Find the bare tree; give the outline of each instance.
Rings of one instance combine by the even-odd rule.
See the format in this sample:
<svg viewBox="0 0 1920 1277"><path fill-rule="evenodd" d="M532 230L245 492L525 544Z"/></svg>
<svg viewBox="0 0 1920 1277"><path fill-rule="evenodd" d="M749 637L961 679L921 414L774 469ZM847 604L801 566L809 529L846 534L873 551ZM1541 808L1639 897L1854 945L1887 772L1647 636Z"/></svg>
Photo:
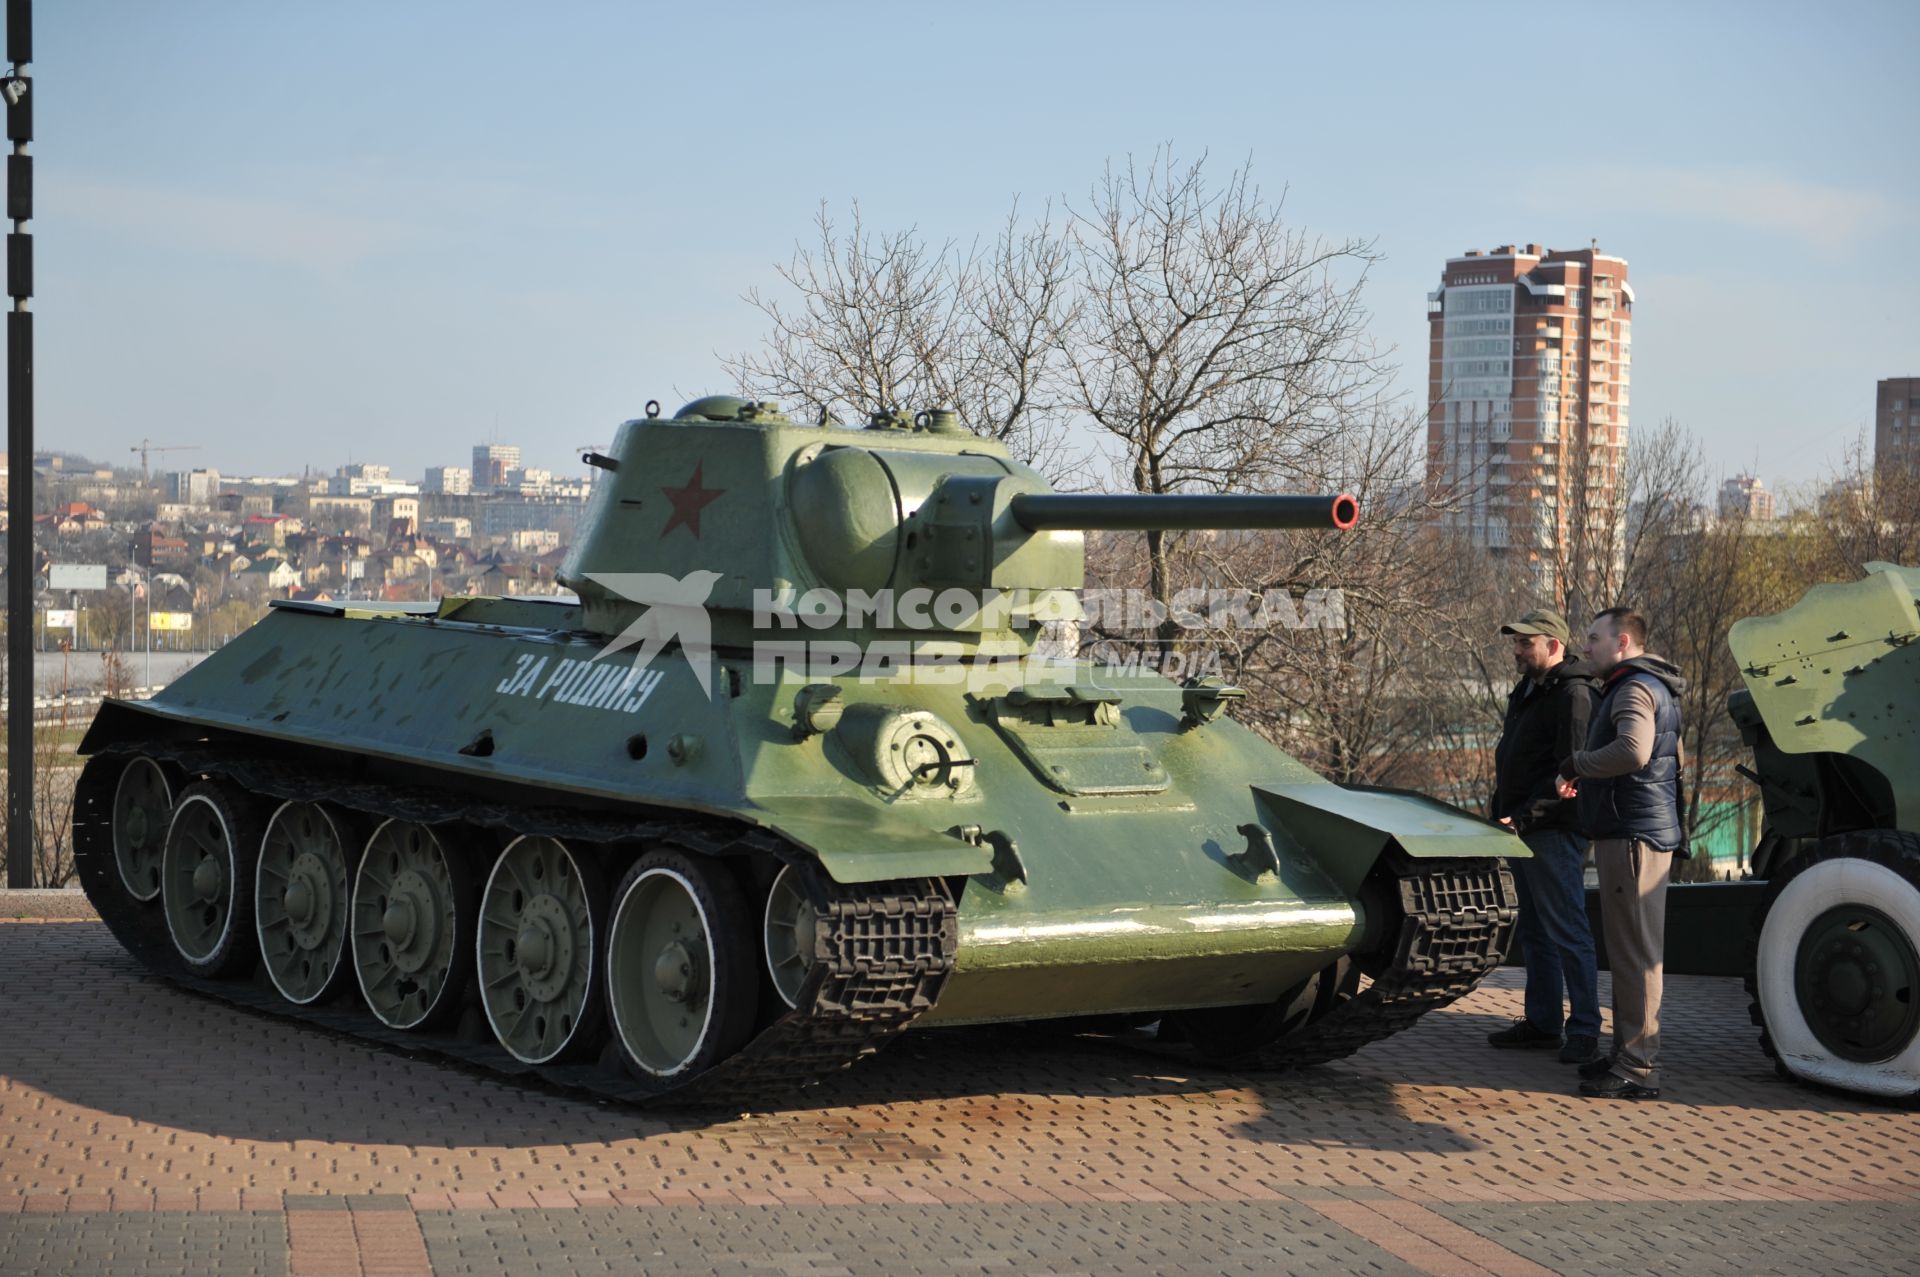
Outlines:
<svg viewBox="0 0 1920 1277"><path fill-rule="evenodd" d="M1243 164L1216 189L1208 186L1204 159L1183 165L1164 147L1147 162L1109 170L1084 207L1070 213L1078 303L1061 343L1075 411L1107 438L1117 478L1139 492L1254 491L1291 486L1317 469L1312 460L1379 385L1383 371L1366 339L1361 290L1375 255L1365 240L1323 241L1283 222L1280 205L1265 200ZM1147 533L1148 587L1164 603L1173 593L1169 556L1176 534Z"/></svg>
<svg viewBox="0 0 1920 1277"><path fill-rule="evenodd" d="M76 874L71 834L79 760L75 757L73 736L51 721L35 725L33 794L34 812L34 881L37 886L49 888L66 886Z"/></svg>
<svg viewBox="0 0 1920 1277"><path fill-rule="evenodd" d="M68 732L62 724L50 721L33 726L32 775L26 783L33 813L32 884L39 887L60 887L69 884L75 873L71 841L71 829L78 761L73 751L77 733ZM4 648L5 620L0 620L0 679L7 669ZM0 791L4 791L13 779L0 760ZM5 859L9 831L0 827L0 862ZM6 728L5 707L0 705L0 733Z"/></svg>
<svg viewBox="0 0 1920 1277"><path fill-rule="evenodd" d="M1064 460L1062 418L1051 392L1058 332L1068 315L1068 245L1045 212L1033 225L1022 225L1017 202L989 248L930 247L914 229L876 234L866 227L856 203L848 230L841 232L823 204L816 220L816 241L777 270L796 298L787 302L751 290L747 298L772 324L765 348L726 359L723 364L751 392L832 417L860 421L905 407L951 406L972 432L1004 441L1017 456L1046 470Z"/></svg>
<svg viewBox="0 0 1920 1277"><path fill-rule="evenodd" d="M1539 552L1552 577L1552 590L1543 601L1559 609L1576 625L1598 611L1632 597L1654 604L1646 589L1669 581L1671 573L1647 574L1650 557L1673 536L1700 523L1706 512L1705 463L1697 441L1675 421L1666 419L1650 433L1633 440L1620 457L1602 456L1582 443L1568 449L1575 460L1542 499L1552 502L1540 522Z"/></svg>
<svg viewBox="0 0 1920 1277"><path fill-rule="evenodd" d="M124 697L131 687L127 656L119 649L110 644L101 649L100 653L102 694L108 697Z"/></svg>
<svg viewBox="0 0 1920 1277"><path fill-rule="evenodd" d="M1477 806L1487 788L1462 747L1446 748L1443 729L1500 718L1491 690L1503 701L1508 679L1482 665L1480 678L1462 662L1487 659L1498 620L1477 618L1488 586L1472 570L1479 560L1433 526L1449 505L1421 481L1425 447L1425 419L1412 413L1384 411L1357 419L1318 459L1323 471L1303 480L1312 486L1350 491L1360 500L1361 520L1352 531L1196 533L1170 546L1167 560L1177 587L1168 610L1180 673L1217 673L1250 692L1235 714L1317 769L1344 781L1414 785L1443 792L1452 800ZM1144 535L1089 538L1089 582L1093 587L1138 586L1149 574ZM1140 618L1104 616L1083 635L1086 653L1097 661L1123 661L1147 638L1164 651L1157 627L1143 635Z"/></svg>
<svg viewBox="0 0 1920 1277"><path fill-rule="evenodd" d="M1598 549L1585 571L1573 570L1564 582L1567 614L1579 638L1585 621L1603 607L1625 604L1641 610L1651 619L1650 649L1678 665L1688 684L1680 699L1688 797L1682 817L1690 838L1704 845L1730 828L1751 824L1757 795L1733 770L1746 760L1747 750L1725 709L1728 696L1743 685L1725 638L1735 620L1775 606L1762 562L1775 540L1741 512L1714 510L1708 466L1697 437L1671 418L1631 446L1609 498L1617 503L1611 529L1596 522L1592 545ZM1709 869L1704 857L1676 865L1677 876L1699 876Z"/></svg>
<svg viewBox="0 0 1920 1277"><path fill-rule="evenodd" d="M1920 563L1920 471L1905 465L1875 465L1866 440L1860 436L1850 445L1837 475L1817 501L1813 517L1797 520L1802 551L1801 564L1811 580L1848 580L1856 578L1869 562Z"/></svg>

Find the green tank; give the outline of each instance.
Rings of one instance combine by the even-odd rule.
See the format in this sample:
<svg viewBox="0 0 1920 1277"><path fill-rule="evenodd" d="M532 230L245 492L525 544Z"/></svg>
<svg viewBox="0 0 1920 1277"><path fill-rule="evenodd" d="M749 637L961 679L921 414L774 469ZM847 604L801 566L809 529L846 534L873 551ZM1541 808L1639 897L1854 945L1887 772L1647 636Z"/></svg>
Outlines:
<svg viewBox="0 0 1920 1277"><path fill-rule="evenodd" d="M1700 938L1714 937L1721 953L1741 953L1763 1047L1785 1076L1908 1103L1920 1102L1920 729L1920 569L1874 562L1859 581L1814 586L1792 609L1738 622L1728 636L1746 687L1730 697L1729 710L1754 754L1750 777L1760 786L1766 815L1749 883L1688 887L1682 894L1702 918L1720 915L1732 926L1690 928ZM1709 954L1682 955L1678 970L1716 970Z"/></svg>
<svg viewBox="0 0 1920 1277"><path fill-rule="evenodd" d="M1047 623L1081 616L1085 529L1347 527L1358 515L1351 497L1065 495L943 412L883 415L863 429L796 424L766 406L718 396L622 425L610 455L588 454L597 486L560 578L577 598L462 597L414 607L288 602L150 701L106 703L85 738L74 837L84 887L119 940L159 973L213 995L372 1039L621 1098L766 1104L918 1027L1086 1017L1159 1028L1159 1038L1211 1058L1281 1068L1343 1056L1465 993L1501 960L1514 928L1517 839L1431 798L1331 784L1232 719L1240 688L1044 655Z"/></svg>

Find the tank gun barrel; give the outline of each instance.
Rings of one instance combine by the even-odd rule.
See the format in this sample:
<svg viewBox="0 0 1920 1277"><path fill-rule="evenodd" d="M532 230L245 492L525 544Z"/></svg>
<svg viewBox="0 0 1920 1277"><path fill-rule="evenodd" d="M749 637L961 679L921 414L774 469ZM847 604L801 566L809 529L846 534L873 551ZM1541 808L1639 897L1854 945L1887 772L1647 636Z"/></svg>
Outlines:
<svg viewBox="0 0 1920 1277"><path fill-rule="evenodd" d="M1015 520L1028 531L1067 529L1115 531L1246 529L1345 529L1352 526L1358 518L1358 502L1350 495L1164 494L1085 494L1023 493L1011 497L1010 510Z"/></svg>

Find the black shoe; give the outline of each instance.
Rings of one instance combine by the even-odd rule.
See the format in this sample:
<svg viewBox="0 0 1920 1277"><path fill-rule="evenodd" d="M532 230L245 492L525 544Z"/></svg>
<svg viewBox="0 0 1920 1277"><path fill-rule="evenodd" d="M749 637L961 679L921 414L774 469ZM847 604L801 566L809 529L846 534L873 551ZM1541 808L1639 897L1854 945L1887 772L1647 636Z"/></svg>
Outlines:
<svg viewBox="0 0 1920 1277"><path fill-rule="evenodd" d="M1633 1100L1651 1100L1659 1098L1659 1088L1647 1086L1609 1072L1603 1076L1581 1082L1578 1092L1584 1096Z"/></svg>
<svg viewBox="0 0 1920 1277"><path fill-rule="evenodd" d="M1612 1065L1612 1056L1596 1054L1594 1058L1580 1064L1577 1071L1580 1077L1585 1079L1597 1078L1610 1073Z"/></svg>
<svg viewBox="0 0 1920 1277"><path fill-rule="evenodd" d="M1538 1029L1526 1018L1520 1017L1509 1028L1488 1034L1487 1040L1492 1047L1506 1049L1551 1049L1559 1047L1563 1042L1560 1033L1547 1033Z"/></svg>
<svg viewBox="0 0 1920 1277"><path fill-rule="evenodd" d="M1559 1062L1566 1064L1585 1064L1599 1058L1597 1037L1590 1035L1569 1035L1559 1054Z"/></svg>

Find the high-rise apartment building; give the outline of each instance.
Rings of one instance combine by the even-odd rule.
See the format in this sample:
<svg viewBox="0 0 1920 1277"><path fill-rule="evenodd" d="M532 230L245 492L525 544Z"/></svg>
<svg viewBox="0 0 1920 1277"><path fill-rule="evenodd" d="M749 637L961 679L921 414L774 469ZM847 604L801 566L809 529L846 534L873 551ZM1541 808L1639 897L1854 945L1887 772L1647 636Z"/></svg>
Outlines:
<svg viewBox="0 0 1920 1277"><path fill-rule="evenodd" d="M1626 260L1592 250L1554 251L1533 244L1469 252L1446 263L1439 288L1430 293L1429 481L1461 497L1454 521L1476 544L1524 555L1535 564L1539 588L1552 593L1557 569L1572 565L1572 552L1584 543L1589 554L1619 555L1617 488L1627 443L1633 295Z"/></svg>
<svg viewBox="0 0 1920 1277"><path fill-rule="evenodd" d="M1775 516L1775 495L1767 490L1757 476L1742 474L1723 481L1718 498L1718 514L1726 518L1742 518L1758 521L1772 520Z"/></svg>
<svg viewBox="0 0 1920 1277"><path fill-rule="evenodd" d="M1882 379L1877 384L1874 445L1875 468L1897 463L1912 470L1920 471L1920 377Z"/></svg>
<svg viewBox="0 0 1920 1277"><path fill-rule="evenodd" d="M507 471L521 469L521 449L516 446L487 444L475 446L472 451L472 469L471 482L474 492L487 492L507 486Z"/></svg>

